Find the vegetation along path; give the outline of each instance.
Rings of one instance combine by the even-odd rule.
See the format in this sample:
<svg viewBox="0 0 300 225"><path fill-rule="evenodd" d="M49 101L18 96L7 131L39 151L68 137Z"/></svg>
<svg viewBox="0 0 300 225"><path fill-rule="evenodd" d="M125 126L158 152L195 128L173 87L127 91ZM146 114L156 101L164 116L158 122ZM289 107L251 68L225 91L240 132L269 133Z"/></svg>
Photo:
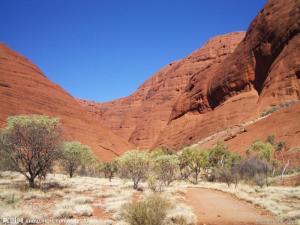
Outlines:
<svg viewBox="0 0 300 225"><path fill-rule="evenodd" d="M282 223L278 222L275 218L265 211L261 209L255 208L255 206L251 204L238 199L230 194L215 190L203 188L189 188L187 192L186 197L188 204L192 206L198 218L198 225L265 225L282 225Z"/></svg>

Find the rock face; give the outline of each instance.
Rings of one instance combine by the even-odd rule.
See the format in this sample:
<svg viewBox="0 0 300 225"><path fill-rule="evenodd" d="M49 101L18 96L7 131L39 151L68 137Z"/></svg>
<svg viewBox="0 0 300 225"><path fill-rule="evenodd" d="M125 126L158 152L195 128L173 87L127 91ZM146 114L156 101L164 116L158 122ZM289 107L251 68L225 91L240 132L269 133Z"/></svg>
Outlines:
<svg viewBox="0 0 300 225"><path fill-rule="evenodd" d="M216 37L209 41L201 48L182 60L172 63L161 70L141 86L133 95L107 103L93 103L85 101L79 101L91 113L103 119L106 126L138 147L143 148L165 146L174 149L178 149L186 145L197 143L209 138L214 137L230 142L242 135L253 141L255 137L254 132L247 132L243 125L251 121L256 121L262 112L275 105L279 105L288 101L298 101L300 97L300 38L299 34L300 26L300 0L269 0L250 25L246 35L240 32ZM288 111L284 113L279 114L281 119L285 118L286 124L281 124L292 137L286 138L283 133L278 133L290 145L300 145L300 140L292 133L300 127L299 114ZM273 128L276 118L272 119L266 119L261 134L269 135L275 132ZM216 139L208 141L216 143ZM255 123L251 126L255 128Z"/></svg>
<svg viewBox="0 0 300 225"><path fill-rule="evenodd" d="M156 145L165 145L176 148L186 144L194 143L208 136L234 125L238 125L244 122L258 117L260 113L270 106L292 100L296 101L300 99L300 57L300 22L300 2L296 0L281 1L277 0L270 0L254 20L250 26L244 39L230 56L225 59L222 63L215 65L204 72L197 73L193 75L185 90L180 96L173 108L168 126L162 132Z"/></svg>
<svg viewBox="0 0 300 225"><path fill-rule="evenodd" d="M78 140L83 143L90 146L97 155L104 160L108 160L121 153L126 149L131 147L129 143L121 138L112 133L109 129L102 127L102 122L90 116L78 103L72 96L67 93L59 86L49 81L43 73L34 65L24 57L2 44L0 44L0 126L3 127L8 116L23 114L43 114L51 116L59 117L64 127L65 138L69 140Z"/></svg>
<svg viewBox="0 0 300 225"><path fill-rule="evenodd" d="M190 78L195 74L207 71L210 68L224 61L234 50L244 37L244 32L236 32L225 35L219 36L210 40L200 49L183 59L179 61L171 63L162 69L148 80L131 96L106 103L98 103L80 100L81 104L86 107L89 112L103 119L105 125L117 134L125 138L130 142L140 148L150 148L158 137L162 129L166 126L171 114L172 108L180 93L190 87L186 87Z"/></svg>

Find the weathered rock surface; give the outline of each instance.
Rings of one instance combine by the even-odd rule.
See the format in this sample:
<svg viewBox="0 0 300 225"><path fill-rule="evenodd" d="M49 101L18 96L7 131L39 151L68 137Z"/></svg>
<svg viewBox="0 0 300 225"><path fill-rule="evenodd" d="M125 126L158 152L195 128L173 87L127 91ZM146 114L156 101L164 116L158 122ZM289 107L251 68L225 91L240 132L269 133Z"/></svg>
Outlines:
<svg viewBox="0 0 300 225"><path fill-rule="evenodd" d="M236 32L213 38L209 41L201 48L185 58L179 61L171 63L162 69L148 80L131 96L106 103L98 103L80 100L81 104L86 107L89 112L103 119L105 125L117 134L125 138L135 145L140 148L147 148L151 147L169 120L173 105L180 94L186 87L189 80L194 74L203 72L204 73L210 68L214 67L220 63L233 52L237 45L240 43L244 36L244 32Z"/></svg>
<svg viewBox="0 0 300 225"><path fill-rule="evenodd" d="M254 20L250 26L244 39L230 56L220 63L215 65L203 72L196 73L190 80L185 91L181 94L173 108L168 126L161 133L155 145L165 145L175 149L187 144L195 143L215 133L220 132L235 125L239 125L246 121L252 120L258 117L260 113L272 105L276 105L288 101L295 101L300 99L300 34L300 2L296 0L281 1L277 0L270 0ZM293 117L284 126L294 128L294 123L300 126L297 117ZM269 134L273 130L265 130L265 137ZM254 137L249 136L252 140Z"/></svg>
<svg viewBox="0 0 300 225"><path fill-rule="evenodd" d="M91 146L95 153L104 160L108 160L123 152L126 149L131 147L129 143L111 132L109 129L102 127L101 121L90 116L78 103L72 96L67 93L59 86L48 80L46 76L41 72L39 68L34 65L24 57L2 44L0 46L0 126L3 127L8 116L23 114L41 114L58 117L60 118L64 128L65 137L69 140L77 140L87 145Z"/></svg>

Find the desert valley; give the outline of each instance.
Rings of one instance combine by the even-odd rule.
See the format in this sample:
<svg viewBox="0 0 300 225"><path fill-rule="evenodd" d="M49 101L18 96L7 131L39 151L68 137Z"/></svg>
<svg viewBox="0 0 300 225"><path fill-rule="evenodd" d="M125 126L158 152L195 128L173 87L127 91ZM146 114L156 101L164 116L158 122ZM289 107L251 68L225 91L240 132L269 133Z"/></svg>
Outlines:
<svg viewBox="0 0 300 225"><path fill-rule="evenodd" d="M211 38L201 47L180 60L170 62L147 80L130 96L107 102L98 102L74 97L57 84L48 79L36 64L4 44L0 45L0 224L51 224L182 225L220 225L300 224L300 0L268 0L264 7L251 22L247 31L236 31Z"/></svg>

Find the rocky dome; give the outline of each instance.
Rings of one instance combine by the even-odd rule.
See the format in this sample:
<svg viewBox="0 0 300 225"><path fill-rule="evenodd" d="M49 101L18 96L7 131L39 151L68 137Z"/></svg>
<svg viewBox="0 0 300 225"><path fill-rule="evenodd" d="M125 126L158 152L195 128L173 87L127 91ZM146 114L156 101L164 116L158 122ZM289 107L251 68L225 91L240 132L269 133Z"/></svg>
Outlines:
<svg viewBox="0 0 300 225"><path fill-rule="evenodd" d="M52 116L59 117L63 125L64 129L65 138L69 140L77 140L85 144L90 146L97 155L104 160L108 160L120 154L125 150L131 147L129 143L111 132L109 129L103 127L100 120L90 116L78 103L71 95L66 92L58 85L48 80L41 70L24 57L10 49L1 43L0 48L0 103L1 107L0 114L0 126L4 126L8 116L23 114L42 114Z"/></svg>

